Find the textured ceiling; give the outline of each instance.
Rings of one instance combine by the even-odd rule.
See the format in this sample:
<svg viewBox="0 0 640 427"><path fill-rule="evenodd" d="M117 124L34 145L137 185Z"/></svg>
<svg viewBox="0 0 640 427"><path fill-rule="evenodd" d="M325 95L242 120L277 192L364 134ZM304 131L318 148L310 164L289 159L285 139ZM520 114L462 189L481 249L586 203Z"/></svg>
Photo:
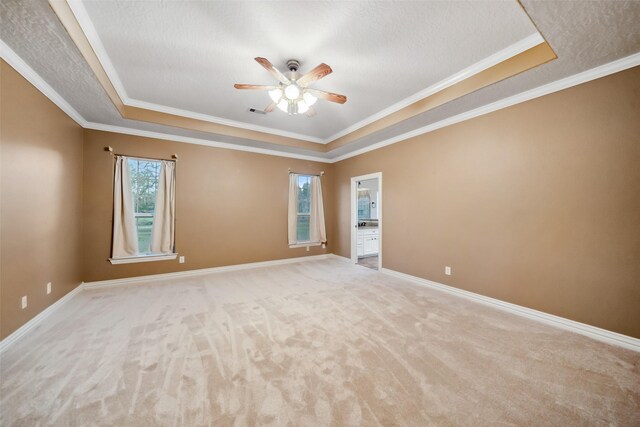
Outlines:
<svg viewBox="0 0 640 427"><path fill-rule="evenodd" d="M368 146L490 103L595 67L640 51L640 1L601 1L597 2L539 1L523 0L522 4L540 32L557 52L558 59L470 94L427 112L326 154L295 148L141 122L122 119L55 15L45 0L1 0L0 5L0 38L89 122L118 126L204 140L228 143L317 157L334 158L350 151ZM249 59L248 69L258 77L262 70ZM328 84L333 77L327 77L327 89L343 90ZM326 59L302 58L313 63ZM247 76L247 82L260 82ZM395 64L397 69L404 68L405 64ZM348 88L344 93L350 95Z"/></svg>
<svg viewBox="0 0 640 427"><path fill-rule="evenodd" d="M234 2L138 2L109 0L72 3L74 11L111 78L127 98L319 138L326 138L535 33L536 29L516 1L450 2ZM265 92L235 90L233 83L273 84L277 81L252 59L257 56L266 57L284 72L287 59L301 60L303 73L322 62L329 64L335 72L312 86L320 89L346 94L349 100L344 106L320 100L316 107L317 117L289 116L278 111L265 116L248 113L250 107L262 109L272 102Z"/></svg>
<svg viewBox="0 0 640 427"><path fill-rule="evenodd" d="M361 139L352 145L335 150L332 154L336 157L351 151L384 141L402 134L526 91L556 81L633 54L640 52L640 1L595 1L591 2L577 1L542 1L522 0L523 5L541 33L558 55L558 59L477 91Z"/></svg>

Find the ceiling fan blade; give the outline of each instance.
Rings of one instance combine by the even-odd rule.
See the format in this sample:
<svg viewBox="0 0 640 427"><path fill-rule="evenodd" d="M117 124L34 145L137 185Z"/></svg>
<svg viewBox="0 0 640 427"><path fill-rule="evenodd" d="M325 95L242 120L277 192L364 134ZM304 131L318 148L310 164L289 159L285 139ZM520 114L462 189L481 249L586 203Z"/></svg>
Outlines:
<svg viewBox="0 0 640 427"><path fill-rule="evenodd" d="M309 107L309 108L305 113L306 116L308 117L312 117L316 115L317 114L315 109L313 107Z"/></svg>
<svg viewBox="0 0 640 427"><path fill-rule="evenodd" d="M326 100L332 102L343 104L347 101L347 97L343 95L323 91L315 89L306 88L305 90L318 98Z"/></svg>
<svg viewBox="0 0 640 427"><path fill-rule="evenodd" d="M326 64L322 63L301 77L296 81L297 84L303 86L315 81L319 80L323 78L332 72L331 67Z"/></svg>
<svg viewBox="0 0 640 427"><path fill-rule="evenodd" d="M291 82L287 77L271 64L271 62L265 58L260 57L256 57L255 60L262 66L267 70L281 82L285 84L290 84Z"/></svg>
<svg viewBox="0 0 640 427"><path fill-rule="evenodd" d="M272 90L277 88L277 86L258 85L244 84L234 84L235 89L241 89L262 90Z"/></svg>
<svg viewBox="0 0 640 427"><path fill-rule="evenodd" d="M264 109L264 112L267 113L274 111L277 105L276 103L272 103Z"/></svg>

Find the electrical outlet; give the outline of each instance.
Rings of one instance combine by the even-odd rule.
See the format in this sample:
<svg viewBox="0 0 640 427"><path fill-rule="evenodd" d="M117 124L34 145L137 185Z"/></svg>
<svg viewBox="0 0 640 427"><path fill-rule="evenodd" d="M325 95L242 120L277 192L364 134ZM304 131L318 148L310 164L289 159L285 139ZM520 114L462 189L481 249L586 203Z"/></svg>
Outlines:
<svg viewBox="0 0 640 427"><path fill-rule="evenodd" d="M322 243L322 247L323 249L326 248L326 244L324 243Z"/></svg>
<svg viewBox="0 0 640 427"><path fill-rule="evenodd" d="M27 296L23 296L21 300L21 308L24 309L27 307Z"/></svg>
<svg viewBox="0 0 640 427"><path fill-rule="evenodd" d="M52 283L50 282L48 282L46 286L46 293L49 294L51 293L52 289Z"/></svg>
<svg viewBox="0 0 640 427"><path fill-rule="evenodd" d="M310 251L310 247L308 246L306 246L306 251L309 252Z"/></svg>
<svg viewBox="0 0 640 427"><path fill-rule="evenodd" d="M446 266L445 269L445 274L447 275L451 275L452 273L451 267L450 266Z"/></svg>
<svg viewBox="0 0 640 427"><path fill-rule="evenodd" d="M180 256L179 259L179 263L185 263L185 256Z"/></svg>

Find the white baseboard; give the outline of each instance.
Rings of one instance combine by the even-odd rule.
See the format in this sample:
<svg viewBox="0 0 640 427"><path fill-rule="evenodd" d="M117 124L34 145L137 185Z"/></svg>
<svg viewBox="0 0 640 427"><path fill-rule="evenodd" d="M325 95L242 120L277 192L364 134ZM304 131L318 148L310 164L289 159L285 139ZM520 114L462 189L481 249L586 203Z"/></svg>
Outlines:
<svg viewBox="0 0 640 427"><path fill-rule="evenodd" d="M382 273L410 281L419 285L442 291L488 305L521 316L579 334L604 342L640 352L640 339L627 336L589 325L496 299L403 273L388 269L382 268ZM311 256L301 257L226 266L120 279L83 283L48 307L0 342L0 354L40 323L61 306L83 290L148 282L159 279L190 277L220 272L250 269L323 259L334 259L351 263L349 258L333 254L322 254Z"/></svg>
<svg viewBox="0 0 640 427"><path fill-rule="evenodd" d="M0 354L8 348L12 344L20 339L29 331L37 326L50 315L75 296L82 291L84 285L80 284L75 288L35 316L26 323L9 335L0 341Z"/></svg>
<svg viewBox="0 0 640 427"><path fill-rule="evenodd" d="M322 259L326 259L332 256L332 254L321 254L302 257L290 258L268 261L240 264L201 269L151 275L108 280L83 283L83 289L92 289L133 284L143 283L160 279L168 279L190 277L215 273L242 270L280 265Z"/></svg>
<svg viewBox="0 0 640 427"><path fill-rule="evenodd" d="M385 274L410 281L416 284L441 291L487 305L524 317L553 326L576 333L610 344L615 345L638 352L640 352L640 339L631 337L596 327L550 314L485 296L453 287L429 280L384 268L381 271Z"/></svg>

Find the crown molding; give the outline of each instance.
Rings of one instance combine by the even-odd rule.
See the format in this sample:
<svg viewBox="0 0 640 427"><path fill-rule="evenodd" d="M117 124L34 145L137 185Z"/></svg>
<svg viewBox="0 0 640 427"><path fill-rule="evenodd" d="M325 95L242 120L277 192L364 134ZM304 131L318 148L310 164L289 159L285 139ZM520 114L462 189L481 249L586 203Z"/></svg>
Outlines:
<svg viewBox="0 0 640 427"><path fill-rule="evenodd" d="M272 134L280 136L312 142L320 144L325 144L329 142L323 139L293 132L285 131L258 125L222 118L215 116L190 111L181 109L128 98L122 100L124 104L130 106L158 112L170 114L223 125Z"/></svg>
<svg viewBox="0 0 640 427"><path fill-rule="evenodd" d="M141 108L148 110L170 114L238 128L256 131L321 144L328 143L324 139L303 134L237 121L215 116L130 98L94 26L84 6L81 1L65 0L85 35L98 59L124 105Z"/></svg>
<svg viewBox="0 0 640 427"><path fill-rule="evenodd" d="M421 135L467 120L505 108L562 90L640 65L640 52L585 71L535 88L494 102L414 130L351 152L331 158L336 162L360 155L372 151Z"/></svg>
<svg viewBox="0 0 640 427"><path fill-rule="evenodd" d="M238 127L231 126L173 114L156 111L125 104L121 96L123 91L121 87L119 93L102 63L75 14L72 8L71 0L49 0L49 4L93 72L95 76L118 111L121 117L125 119L147 122L204 132L214 135L223 135L301 149L311 153L315 152L322 153L327 151L322 145L314 142ZM77 1L73 0L76 6Z"/></svg>
<svg viewBox="0 0 640 427"><path fill-rule="evenodd" d="M225 125L274 134L281 136L309 141L321 144L327 144L337 139L406 107L429 96L468 78L523 52L545 42L544 38L537 32L488 57L483 59L427 88L416 93L358 122L327 138L320 138L311 136L223 118L205 114L129 98L124 91L124 88L92 25L89 22L88 26L95 35L96 41L95 49L99 59L109 76L115 76L114 86L119 93L119 86L123 92L121 96L124 104L141 108ZM84 25L80 19L89 19L84 11L86 18L77 17L84 31ZM93 46L94 40L87 33L87 35ZM105 60L100 56L104 55Z"/></svg>
<svg viewBox="0 0 640 427"><path fill-rule="evenodd" d="M418 92L358 122L327 138L322 138L224 118L135 99L129 97L117 72L105 49L89 15L81 1L67 0L57 0L66 2L89 43L108 78L111 82L122 103L126 106L142 108L146 110L199 120L206 122L259 132L321 144L328 144L363 127L387 116L468 78L538 45L545 42L544 38L537 32L485 58L429 87Z"/></svg>
<svg viewBox="0 0 640 427"><path fill-rule="evenodd" d="M524 72L558 58L549 44L545 41L521 53L511 57L450 86L440 90L406 107L335 140L327 145L325 152L332 152L337 149L350 144L370 135L399 124L404 121L467 95L483 88Z"/></svg>
<svg viewBox="0 0 640 427"><path fill-rule="evenodd" d="M182 136L119 126L89 122L83 127L87 129L151 138L169 141L200 145L216 148L255 153L280 157L292 158L317 162L328 163L333 163L332 159L321 157L292 153L276 150L255 147L209 140L198 138Z"/></svg>
<svg viewBox="0 0 640 427"><path fill-rule="evenodd" d="M283 157L327 163L331 163L328 158L292 153L276 150L266 149L233 144L196 138L187 137L157 132L140 130L138 129L91 122L88 121L83 117L54 89L4 42L0 38L0 57L30 83L78 124L83 128L125 134L194 144L226 149Z"/></svg>
<svg viewBox="0 0 640 427"><path fill-rule="evenodd" d="M62 96L61 96L39 75L2 40L0 38L0 56L6 62L64 112L78 124L83 127L88 123Z"/></svg>
<svg viewBox="0 0 640 427"><path fill-rule="evenodd" d="M537 32L527 37L488 57L483 59L456 73L382 110L358 122L327 138L324 143L328 143L351 133L365 126L385 117L410 105L485 70L538 45L545 42L544 38Z"/></svg>
<svg viewBox="0 0 640 427"><path fill-rule="evenodd" d="M0 56L13 68L70 117L83 128L179 142L188 143L226 149L327 163L334 163L372 151L424 134L517 104L546 95L640 65L640 52L585 71L491 103L377 143L336 157L331 157L331 151L328 158L245 146L196 138L180 136L166 133L147 131L132 128L89 122L85 119L39 75L7 45L0 38Z"/></svg>
<svg viewBox="0 0 640 427"><path fill-rule="evenodd" d="M81 1L65 0L68 5L89 42L98 59L112 84L117 94L124 103L124 99L129 99L127 93L115 68L110 60L95 28L84 6Z"/></svg>

